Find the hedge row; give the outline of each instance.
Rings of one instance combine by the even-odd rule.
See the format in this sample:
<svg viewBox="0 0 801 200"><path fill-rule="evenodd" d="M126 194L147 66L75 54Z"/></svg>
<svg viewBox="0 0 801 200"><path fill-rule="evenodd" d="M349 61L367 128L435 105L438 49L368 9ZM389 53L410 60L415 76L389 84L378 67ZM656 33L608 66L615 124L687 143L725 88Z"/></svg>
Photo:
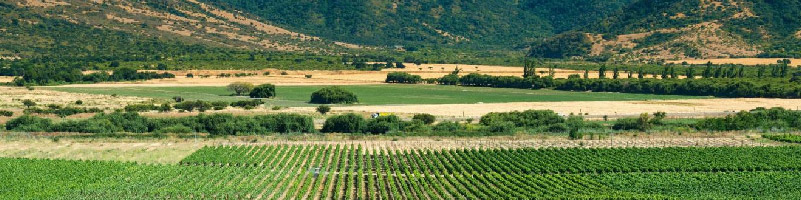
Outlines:
<svg viewBox="0 0 801 200"><path fill-rule="evenodd" d="M40 132L46 131L61 132L102 133L129 132L131 133L166 132L165 130L189 130L193 132L202 132L214 135L260 135L272 133L305 133L314 132L313 118L296 114L281 114L252 116L234 116L230 114L215 114L207 115L201 114L196 116L175 118L149 118L141 116L133 112L116 112L108 114L101 113L87 119L77 120L71 120L55 123L49 119L26 115L11 120L6 123L6 130Z"/></svg>

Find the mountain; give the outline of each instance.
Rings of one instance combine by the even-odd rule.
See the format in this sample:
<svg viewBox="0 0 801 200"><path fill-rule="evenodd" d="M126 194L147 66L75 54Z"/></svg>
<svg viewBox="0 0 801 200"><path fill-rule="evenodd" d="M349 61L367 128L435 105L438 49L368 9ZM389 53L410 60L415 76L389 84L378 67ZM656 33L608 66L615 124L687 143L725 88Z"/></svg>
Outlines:
<svg viewBox="0 0 801 200"><path fill-rule="evenodd" d="M359 47L351 44L321 39L317 37L291 31L272 25L268 22L236 11L223 10L194 0L177 1L169 0L150 0L146 1L124 0L12 0L0 2L0 55L4 58L32 58L50 60L81 60L94 61L179 59L191 56L216 56L232 50L243 51L293 51L319 53L340 52L344 49Z"/></svg>
<svg viewBox="0 0 801 200"><path fill-rule="evenodd" d="M801 56L801 15L801 2L793 0L640 0L626 6L618 12L587 26L576 29L569 33L564 33L533 45L530 52L531 56L551 58L581 57L586 58L630 60L651 60L693 58L762 57L796 57ZM586 34L582 37L576 37L577 33Z"/></svg>
<svg viewBox="0 0 801 200"><path fill-rule="evenodd" d="M210 4L251 13L288 29L330 39L368 45L385 46L403 45L410 46L430 46L448 44L472 44L484 46L497 46L508 47L530 42L562 32L586 25L618 10L632 0L625 0L485 0L350 0L346 1L326 0L207 0Z"/></svg>
<svg viewBox="0 0 801 200"><path fill-rule="evenodd" d="M801 57L801 17L801 2L793 0L491 0L175 0L7 0L0 3L0 59L18 59L52 61L79 61L83 62L185 60L224 60L233 57L253 57L253 52L285 52L336 55L345 54L386 56L388 51L395 57L447 57L451 60L466 56L518 55L527 48L530 56L548 58L574 58L603 61L610 60L655 60L687 58L746 57Z"/></svg>

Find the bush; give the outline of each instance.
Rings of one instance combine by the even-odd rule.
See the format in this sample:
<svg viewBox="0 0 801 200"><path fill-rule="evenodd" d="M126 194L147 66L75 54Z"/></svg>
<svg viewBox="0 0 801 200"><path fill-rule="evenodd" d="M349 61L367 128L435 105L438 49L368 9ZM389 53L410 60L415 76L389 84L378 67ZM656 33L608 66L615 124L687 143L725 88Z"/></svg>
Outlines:
<svg viewBox="0 0 801 200"><path fill-rule="evenodd" d="M10 117L13 116L14 113L12 111L4 110L0 110L0 116Z"/></svg>
<svg viewBox="0 0 801 200"><path fill-rule="evenodd" d="M283 71L279 74L282 75L287 75L289 74L285 71Z"/></svg>
<svg viewBox="0 0 801 200"><path fill-rule="evenodd" d="M366 132L374 134L384 134L393 131L400 130L402 122L400 118L394 115L390 115L388 116L380 116L374 119L368 120L366 127Z"/></svg>
<svg viewBox="0 0 801 200"><path fill-rule="evenodd" d="M351 92L335 86L325 87L311 94L310 103L321 104L350 104L359 102L356 95Z"/></svg>
<svg viewBox="0 0 801 200"><path fill-rule="evenodd" d="M250 92L249 96L252 98L271 98L276 96L275 87L274 85L270 84L263 84L256 87Z"/></svg>
<svg viewBox="0 0 801 200"><path fill-rule="evenodd" d="M132 105L128 105L124 107L124 110L127 112L144 112L153 110L157 110L160 109L156 106L152 104L134 104Z"/></svg>
<svg viewBox="0 0 801 200"><path fill-rule="evenodd" d="M567 132L569 131L569 127L566 124L562 123L559 123L555 124L550 124L552 125L548 126L547 131L553 133L562 133Z"/></svg>
<svg viewBox="0 0 801 200"><path fill-rule="evenodd" d="M76 100L75 104L78 105L82 105L83 103L83 101L81 100Z"/></svg>
<svg viewBox="0 0 801 200"><path fill-rule="evenodd" d="M173 100L178 103L182 102L185 100L180 96L175 96L171 98L173 99Z"/></svg>
<svg viewBox="0 0 801 200"><path fill-rule="evenodd" d="M251 109L263 104L264 104L264 102L258 99L254 99L252 100L245 100L233 102L230 105L234 107L239 107L243 108L250 107Z"/></svg>
<svg viewBox="0 0 801 200"><path fill-rule="evenodd" d="M412 119L414 120L418 120L428 125L428 124L432 124L435 122L436 118L435 116L430 114L424 113L420 114L415 114Z"/></svg>
<svg viewBox="0 0 801 200"><path fill-rule="evenodd" d="M489 124L487 128L489 132L496 133L511 133L515 128L516 127L514 123L506 121L507 122L498 122L490 124Z"/></svg>
<svg viewBox="0 0 801 200"><path fill-rule="evenodd" d="M305 78L312 78L312 75L305 75Z"/></svg>
<svg viewBox="0 0 801 200"><path fill-rule="evenodd" d="M158 111L161 112L167 112L172 111L173 108L171 107L169 103L163 103L159 106Z"/></svg>
<svg viewBox="0 0 801 200"><path fill-rule="evenodd" d="M254 88L253 84L244 82L236 82L229 84L227 87L227 89L234 92L236 96L241 96L246 93L248 93Z"/></svg>
<svg viewBox="0 0 801 200"><path fill-rule="evenodd" d="M268 76L272 74L271 73L270 71L267 71L263 73L264 76Z"/></svg>
<svg viewBox="0 0 801 200"><path fill-rule="evenodd" d="M52 121L50 119L42 118L28 115L24 115L17 118L9 120L5 125L6 130L22 131L39 132L48 131L52 125Z"/></svg>
<svg viewBox="0 0 801 200"><path fill-rule="evenodd" d="M462 129L462 125L456 122L449 122L445 121L447 122L441 122L433 126L432 130L442 132L452 132L457 131Z"/></svg>
<svg viewBox="0 0 801 200"><path fill-rule="evenodd" d="M316 108L316 111L324 115L329 112L330 112L331 108L330 106L325 105L321 105Z"/></svg>
<svg viewBox="0 0 801 200"><path fill-rule="evenodd" d="M361 133L365 129L366 123L365 119L361 116L353 113L348 113L350 114L338 115L327 118L325 122L321 131L325 133Z"/></svg>
<svg viewBox="0 0 801 200"><path fill-rule="evenodd" d="M199 100L195 101L185 101L175 104L174 108L177 109L186 111L190 112L194 110L198 110L200 112L204 112L209 109L213 107L211 103Z"/></svg>
<svg viewBox="0 0 801 200"><path fill-rule="evenodd" d="M226 101L214 101L216 102L212 102L211 104L214 110L222 110L229 106L230 103Z"/></svg>
<svg viewBox="0 0 801 200"><path fill-rule="evenodd" d="M480 120L480 124L488 126L505 122L511 122L517 127L535 128L544 126L548 126L552 124L561 123L565 122L565 119L554 112L550 110L526 110L528 111L520 112L516 111L512 112L500 113L490 113L482 116Z"/></svg>

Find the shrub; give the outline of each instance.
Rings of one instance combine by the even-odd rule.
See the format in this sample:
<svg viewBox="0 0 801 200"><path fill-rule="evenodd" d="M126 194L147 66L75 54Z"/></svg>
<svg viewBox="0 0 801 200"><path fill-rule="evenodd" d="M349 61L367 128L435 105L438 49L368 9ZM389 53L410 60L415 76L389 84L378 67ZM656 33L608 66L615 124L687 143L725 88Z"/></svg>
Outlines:
<svg viewBox="0 0 801 200"><path fill-rule="evenodd" d="M325 133L361 133L364 129L366 125L365 119L361 116L353 113L348 113L350 114L338 115L327 118L325 122L321 131Z"/></svg>
<svg viewBox="0 0 801 200"><path fill-rule="evenodd" d="M433 115L425 113L420 113L422 114L415 114L412 119L414 120L418 120L428 125L429 124L433 124L437 118Z"/></svg>
<svg viewBox="0 0 801 200"><path fill-rule="evenodd" d="M263 73L264 76L268 76L272 74L271 73L270 71L267 71Z"/></svg>
<svg viewBox="0 0 801 200"><path fill-rule="evenodd" d="M558 123L556 124L552 124L548 126L547 130L548 132L557 133L561 133L568 132L569 128L566 124L562 123Z"/></svg>
<svg viewBox="0 0 801 200"><path fill-rule="evenodd" d="M434 125L432 129L435 131L446 132L453 132L462 129L462 125L456 122L441 122L435 125Z"/></svg>
<svg viewBox="0 0 801 200"><path fill-rule="evenodd" d="M306 79L307 78L312 78L312 75L304 75Z"/></svg>
<svg viewBox="0 0 801 200"><path fill-rule="evenodd" d="M216 102L212 102L211 104L214 110L222 110L229 106L230 103L226 101L214 101Z"/></svg>
<svg viewBox="0 0 801 200"><path fill-rule="evenodd" d="M82 105L83 103L83 101L82 100L78 100L74 103L77 105Z"/></svg>
<svg viewBox="0 0 801 200"><path fill-rule="evenodd" d="M204 112L209 109L213 107L211 103L199 100L195 101L185 101L175 104L174 108L177 109L186 111L190 112L194 110L198 110L200 112Z"/></svg>
<svg viewBox="0 0 801 200"><path fill-rule="evenodd" d="M127 112L144 112L154 110L158 110L158 107L152 104L135 104L131 105L128 105L124 107L124 110Z"/></svg>
<svg viewBox="0 0 801 200"><path fill-rule="evenodd" d="M279 74L282 75L287 75L289 74L285 71L283 71Z"/></svg>
<svg viewBox="0 0 801 200"><path fill-rule="evenodd" d="M254 88L249 94L250 98L270 98L275 97L276 93L275 90L275 86L271 84L263 84Z"/></svg>
<svg viewBox="0 0 801 200"><path fill-rule="evenodd" d="M512 122L507 121L505 122L498 122L490 124L489 124L487 128L489 132L496 133L511 133L515 128L515 124Z"/></svg>
<svg viewBox="0 0 801 200"><path fill-rule="evenodd" d="M245 100L233 102L230 105L234 107L243 107L241 108L249 107L254 108L264 103L264 102L258 99L255 99L251 100Z"/></svg>
<svg viewBox="0 0 801 200"><path fill-rule="evenodd" d="M13 112L12 111L4 110L0 110L0 116L10 117L13 116Z"/></svg>
<svg viewBox="0 0 801 200"><path fill-rule="evenodd" d="M253 84L244 82L236 82L229 84L227 87L227 89L234 92L236 96L241 96L246 93L248 93L254 88Z"/></svg>
<svg viewBox="0 0 801 200"><path fill-rule="evenodd" d="M612 128L615 130L633 130L646 131L650 128L652 121L650 120L650 116L646 113L642 113L639 118L621 118L617 120L616 121Z"/></svg>
<svg viewBox="0 0 801 200"><path fill-rule="evenodd" d="M325 87L311 94L310 103L321 104L349 104L358 102L356 95L351 92L335 86Z"/></svg>
<svg viewBox="0 0 801 200"><path fill-rule="evenodd" d="M159 106L158 111L161 112L167 112L172 111L173 108L171 107L169 103L163 103Z"/></svg>
<svg viewBox="0 0 801 200"><path fill-rule="evenodd" d="M329 112L330 112L331 108L330 106L325 105L321 105L316 108L316 111L324 115Z"/></svg>
<svg viewBox="0 0 801 200"><path fill-rule="evenodd" d="M42 118L28 115L24 115L17 118L9 120L5 125L7 130L22 131L39 132L48 131L52 125L52 121L50 119Z"/></svg>
<svg viewBox="0 0 801 200"><path fill-rule="evenodd" d="M552 124L561 123L565 122L565 119L554 112L550 110L526 110L528 111L520 112L516 111L512 112L500 113L490 113L485 115L481 117L480 122L483 125L488 126L494 124L505 122L512 122L517 127L535 128L543 126L547 126Z"/></svg>
<svg viewBox="0 0 801 200"><path fill-rule="evenodd" d="M187 73L186 76L186 78L192 78L195 76L191 73Z"/></svg>
<svg viewBox="0 0 801 200"><path fill-rule="evenodd" d="M180 96L175 96L171 98L173 99L173 100L178 103L182 102L185 100Z"/></svg>
<svg viewBox="0 0 801 200"><path fill-rule="evenodd" d="M388 132L400 129L402 122L400 118L394 115L390 115L388 116L380 116L374 119L368 120L366 127L366 132L374 134L384 134Z"/></svg>

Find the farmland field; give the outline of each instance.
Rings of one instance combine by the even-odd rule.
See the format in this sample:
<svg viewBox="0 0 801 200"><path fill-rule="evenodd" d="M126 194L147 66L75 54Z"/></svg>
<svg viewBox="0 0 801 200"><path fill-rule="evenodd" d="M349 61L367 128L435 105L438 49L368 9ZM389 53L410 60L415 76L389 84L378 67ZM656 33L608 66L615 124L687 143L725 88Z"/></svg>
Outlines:
<svg viewBox="0 0 801 200"><path fill-rule="evenodd" d="M358 96L361 105L427 104L464 104L518 102L550 102L573 101L624 101L647 100L696 99L709 97L666 95L574 92L550 90L535 90L500 88L468 87L432 85L352 85L340 87L353 92ZM46 89L66 92L129 96L163 99L169 99L175 96L180 96L189 100L202 99L200 100L214 101L218 100L227 101L244 100L248 98L231 96L232 92L227 91L225 87L195 86L191 87L56 87L50 87ZM325 86L276 86L277 98L266 101L268 104L284 106L304 106L309 99L310 94Z"/></svg>
<svg viewBox="0 0 801 200"><path fill-rule="evenodd" d="M537 198L560 199L593 198L658 199L791 199L798 196L801 161L797 155L801 151L800 147L736 147L690 148L538 149L500 149L420 150L365 149L357 145L272 145L268 146L215 146L202 148L176 165L144 165L132 163L100 161L75 161L1 158L0 177L10 181L0 181L0 196L15 199L50 199L54 198L105 199L120 197L142 199L162 198L291 199L522 199Z"/></svg>

